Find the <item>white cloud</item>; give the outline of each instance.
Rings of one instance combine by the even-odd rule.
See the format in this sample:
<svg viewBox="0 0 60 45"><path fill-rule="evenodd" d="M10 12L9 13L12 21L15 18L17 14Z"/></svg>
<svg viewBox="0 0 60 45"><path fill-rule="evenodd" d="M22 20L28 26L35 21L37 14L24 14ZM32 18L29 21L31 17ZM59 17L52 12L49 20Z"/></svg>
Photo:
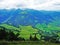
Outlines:
<svg viewBox="0 0 60 45"><path fill-rule="evenodd" d="M60 1L58 0L1 0L0 3L0 9L10 9L14 8L17 9L18 8L25 9L25 8L38 10L60 10L60 5L57 4L60 4Z"/></svg>

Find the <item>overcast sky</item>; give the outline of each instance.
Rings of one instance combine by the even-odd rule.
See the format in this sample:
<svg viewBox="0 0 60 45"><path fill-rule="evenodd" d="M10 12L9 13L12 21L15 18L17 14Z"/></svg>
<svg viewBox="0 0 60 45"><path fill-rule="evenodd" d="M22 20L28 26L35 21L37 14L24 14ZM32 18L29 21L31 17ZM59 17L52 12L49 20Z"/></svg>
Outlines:
<svg viewBox="0 0 60 45"><path fill-rule="evenodd" d="M29 9L42 10L60 10L60 0L0 0L0 9L13 9L11 8L19 9L17 8L24 9Z"/></svg>

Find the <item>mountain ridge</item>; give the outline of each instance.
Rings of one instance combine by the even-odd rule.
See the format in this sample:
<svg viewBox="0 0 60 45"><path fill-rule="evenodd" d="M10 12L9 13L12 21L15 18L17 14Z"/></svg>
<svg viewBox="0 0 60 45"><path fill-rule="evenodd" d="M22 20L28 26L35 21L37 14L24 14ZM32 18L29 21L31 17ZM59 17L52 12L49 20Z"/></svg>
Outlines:
<svg viewBox="0 0 60 45"><path fill-rule="evenodd" d="M0 23L5 23L16 26L21 25L30 25L34 26L38 23L43 23L48 24L54 22L54 21L59 20L60 16L59 13L60 15L60 11L45 11L41 10L41 11L29 9L23 10L19 9L15 10L16 9L7 10L3 9L5 10L0 10ZM60 21L56 21L58 22Z"/></svg>

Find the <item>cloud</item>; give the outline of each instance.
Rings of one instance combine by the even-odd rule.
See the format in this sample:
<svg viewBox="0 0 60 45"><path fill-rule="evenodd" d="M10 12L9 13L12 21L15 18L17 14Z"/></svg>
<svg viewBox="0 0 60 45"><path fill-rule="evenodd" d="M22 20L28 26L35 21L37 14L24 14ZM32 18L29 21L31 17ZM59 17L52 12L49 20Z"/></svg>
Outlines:
<svg viewBox="0 0 60 45"><path fill-rule="evenodd" d="M60 5L57 4L60 4L60 1L58 0L1 0L0 3L0 9L10 9L15 8L16 9L21 8L19 9L24 9L28 8L29 9L42 10L60 10Z"/></svg>

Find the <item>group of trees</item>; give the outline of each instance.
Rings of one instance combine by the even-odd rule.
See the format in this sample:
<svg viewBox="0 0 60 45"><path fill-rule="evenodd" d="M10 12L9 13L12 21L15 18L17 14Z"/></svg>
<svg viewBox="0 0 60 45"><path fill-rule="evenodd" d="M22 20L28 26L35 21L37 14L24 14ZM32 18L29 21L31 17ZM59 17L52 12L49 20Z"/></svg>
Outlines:
<svg viewBox="0 0 60 45"><path fill-rule="evenodd" d="M60 28L58 27L56 27L52 25L41 24L37 24L35 27L39 30L38 32L41 36L41 40L53 42L59 42L60 44Z"/></svg>
<svg viewBox="0 0 60 45"><path fill-rule="evenodd" d="M55 42L59 42L60 44L60 32L59 31L57 32L58 31L52 32L48 32L47 30L47 32L43 30L41 30L40 31L40 26L41 28L42 29L42 27L40 25L36 25L36 28L34 28L31 26L21 26L20 24L19 29L19 30L12 29L8 29L2 26L0 26L0 40L15 41L42 41L42 40L46 41ZM11 26L10 25L10 27L11 27Z"/></svg>
<svg viewBox="0 0 60 45"><path fill-rule="evenodd" d="M7 32L5 28L4 27L0 27L0 40L5 40L10 41L17 40L15 41L20 40L25 40L23 38L19 37L18 38L19 34L20 33L15 34L15 33L11 31Z"/></svg>
<svg viewBox="0 0 60 45"><path fill-rule="evenodd" d="M30 28L30 26L28 26L28 29L27 32L25 31L26 29L25 28L27 28L27 27L24 26L22 27L21 25L21 31L18 32L18 31L14 32L16 30L12 31L14 29L10 30L10 29L6 29L5 27L0 26L0 40L6 40L6 41L25 41L25 40L31 40L32 41L38 40L38 38L36 37L36 34L34 34L34 37L32 36L33 33L31 32L31 33L29 33L29 28L30 28L30 30L33 30L33 28L32 27ZM36 29L34 30L35 32L37 31L35 31ZM27 37L24 37L24 35ZM26 39L26 38L29 38L29 39ZM22 28L25 27L24 29ZM28 36L25 35L28 35ZM25 29L25 30L24 29ZM9 31L8 30L9 30ZM24 31L23 30L24 30Z"/></svg>

